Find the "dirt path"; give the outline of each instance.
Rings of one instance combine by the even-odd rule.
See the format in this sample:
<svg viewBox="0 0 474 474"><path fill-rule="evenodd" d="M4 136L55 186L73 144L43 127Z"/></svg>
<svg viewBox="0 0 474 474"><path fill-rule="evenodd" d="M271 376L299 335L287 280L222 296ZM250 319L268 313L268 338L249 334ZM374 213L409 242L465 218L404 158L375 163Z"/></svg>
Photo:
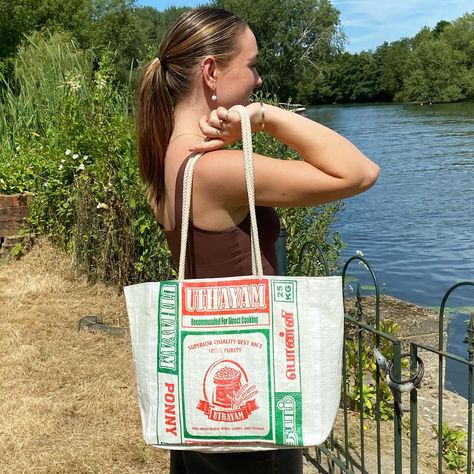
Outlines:
<svg viewBox="0 0 474 474"><path fill-rule="evenodd" d="M147 447L143 444L136 398L129 337L115 337L77 331L77 323L80 317L91 314L103 317L109 324L123 323L126 316L123 300L113 289L100 285L91 285L74 275L67 257L60 255L47 244L42 244L21 260L0 265L0 470L4 474L27 473L168 473L168 458L166 452Z"/></svg>

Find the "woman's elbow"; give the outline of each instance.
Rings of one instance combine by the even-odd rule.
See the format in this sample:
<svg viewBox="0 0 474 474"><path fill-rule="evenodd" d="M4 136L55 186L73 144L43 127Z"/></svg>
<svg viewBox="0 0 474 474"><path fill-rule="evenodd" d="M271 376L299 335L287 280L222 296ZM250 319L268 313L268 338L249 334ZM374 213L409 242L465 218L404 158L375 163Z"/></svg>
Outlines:
<svg viewBox="0 0 474 474"><path fill-rule="evenodd" d="M370 162L365 168L361 176L361 183L360 181L361 190L364 191L372 187L376 182L379 176L380 172L380 168L376 163Z"/></svg>

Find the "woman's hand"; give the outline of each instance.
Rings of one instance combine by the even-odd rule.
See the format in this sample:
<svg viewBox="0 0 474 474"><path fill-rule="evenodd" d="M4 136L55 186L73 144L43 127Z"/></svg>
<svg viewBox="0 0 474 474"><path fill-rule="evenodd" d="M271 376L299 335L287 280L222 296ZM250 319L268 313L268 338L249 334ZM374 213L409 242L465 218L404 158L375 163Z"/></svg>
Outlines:
<svg viewBox="0 0 474 474"><path fill-rule="evenodd" d="M193 152L201 153L220 149L241 139L241 123L239 114L234 111L230 111L224 107L220 107L211 111L209 115L203 116L199 121L199 126L205 139L201 144L193 146L189 150ZM246 107L249 114L252 126L252 132L258 127L258 123L260 111L259 104L251 104Z"/></svg>

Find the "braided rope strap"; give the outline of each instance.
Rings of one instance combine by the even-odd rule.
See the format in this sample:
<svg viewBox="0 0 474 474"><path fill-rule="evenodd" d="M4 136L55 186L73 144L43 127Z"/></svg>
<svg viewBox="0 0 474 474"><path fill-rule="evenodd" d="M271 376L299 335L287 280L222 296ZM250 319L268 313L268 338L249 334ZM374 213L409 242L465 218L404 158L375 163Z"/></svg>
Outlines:
<svg viewBox="0 0 474 474"><path fill-rule="evenodd" d="M251 226L251 245L252 275L257 276L263 276L263 268L258 233L255 204L254 174L252 136L250 120L248 113L245 107L241 105L235 105L228 112L237 112L241 120L245 175L249 206ZM196 163L203 154L199 154L189 159L184 172L183 185L182 223L181 232L181 243L178 279L185 280L185 266L189 224L193 174Z"/></svg>

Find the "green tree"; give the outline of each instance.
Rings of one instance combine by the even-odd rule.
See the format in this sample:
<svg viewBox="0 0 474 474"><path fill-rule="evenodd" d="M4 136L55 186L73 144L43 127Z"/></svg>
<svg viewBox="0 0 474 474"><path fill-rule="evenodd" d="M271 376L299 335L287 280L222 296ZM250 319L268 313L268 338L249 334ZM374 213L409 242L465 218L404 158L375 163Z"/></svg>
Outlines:
<svg viewBox="0 0 474 474"><path fill-rule="evenodd" d="M246 21L256 35L260 51L258 68L264 80L264 90L277 94L283 101L291 97L298 99L305 84L323 71L332 56L343 47L344 36L340 27L339 13L328 0L284 0L277 2L270 0L214 0L213 5L234 12Z"/></svg>
<svg viewBox="0 0 474 474"><path fill-rule="evenodd" d="M402 90L404 78L408 74L407 63L411 54L410 41L406 38L390 43L386 42L377 48L375 53L375 57L378 63L377 89L380 100L390 101L394 99L395 95Z"/></svg>
<svg viewBox="0 0 474 474"><path fill-rule="evenodd" d="M99 57L106 50L114 52L114 74L117 81L123 83L128 81L131 68L133 69L142 57L142 48L146 41L140 28L139 21L132 8L136 0L95 0L94 18L90 44Z"/></svg>
<svg viewBox="0 0 474 474"><path fill-rule="evenodd" d="M463 64L463 57L461 53L453 49L447 42L440 39L427 39L418 44L409 63L408 74L405 78L403 91L397 97L404 100L415 101L448 102L466 99L465 83L465 68Z"/></svg>
<svg viewBox="0 0 474 474"><path fill-rule="evenodd" d="M168 29L178 18L182 14L190 8L188 7L172 7L168 8L163 11L159 11L152 7L147 6L145 7L139 7L134 10L134 14L137 19L140 31L141 31L145 40L144 45L144 50L150 51L150 54L156 54L162 39L165 33Z"/></svg>
<svg viewBox="0 0 474 474"><path fill-rule="evenodd" d="M450 25L450 22L449 22L445 20L442 20L438 22L435 27L432 31L433 36L436 38L438 38L440 34L444 31L446 27Z"/></svg>
<svg viewBox="0 0 474 474"><path fill-rule="evenodd" d="M327 77L327 97L320 97L314 96L316 101L331 102L365 102L378 99L377 81L377 72L378 64L374 55L371 51L365 51L357 54L344 53L337 56L333 64Z"/></svg>
<svg viewBox="0 0 474 474"><path fill-rule="evenodd" d="M0 72L7 76L11 69L7 58L13 56L25 36L35 31L47 30L51 32L60 31L70 32L77 42L80 48L92 48L98 58L107 48L115 52L114 70L116 78L121 82L127 81L130 65L142 57L143 44L146 42L137 17L134 13L135 0L18 0L14 2L10 0L0 0L0 58L4 58L3 65L0 65Z"/></svg>
<svg viewBox="0 0 474 474"><path fill-rule="evenodd" d="M443 39L454 49L464 54L465 58L464 57L465 64L468 69L474 69L474 13L470 14L466 14L445 27L442 32L441 37Z"/></svg>
<svg viewBox="0 0 474 474"><path fill-rule="evenodd" d="M60 29L72 32L81 45L87 42L93 9L93 0L0 0L0 57L4 58L14 53L25 35L35 30L46 28L53 30Z"/></svg>

